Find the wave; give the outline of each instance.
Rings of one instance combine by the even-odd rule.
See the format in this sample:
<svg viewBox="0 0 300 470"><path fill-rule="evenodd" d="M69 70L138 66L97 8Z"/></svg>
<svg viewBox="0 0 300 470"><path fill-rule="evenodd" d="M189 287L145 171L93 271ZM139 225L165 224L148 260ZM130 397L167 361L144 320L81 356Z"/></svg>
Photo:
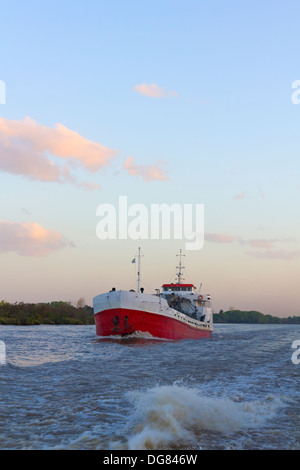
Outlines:
<svg viewBox="0 0 300 470"><path fill-rule="evenodd" d="M96 336L96 341L112 341L116 340L117 341L124 342L132 340L149 340L157 342L172 342L172 340L163 338L160 338L152 335L148 332L136 331L131 334L123 336L118 335L104 336Z"/></svg>
<svg viewBox="0 0 300 470"><path fill-rule="evenodd" d="M188 446L199 446L203 433L220 433L226 435L252 428L258 428L263 427L267 420L272 418L281 404L275 397L269 396L265 402L238 402L228 398L218 398L205 396L199 389L176 385L168 386L160 386L144 391L138 391L127 393L128 398L134 409L131 419L132 430L127 438L126 448L132 450L167 449ZM112 447L120 445L124 448L124 444L114 442Z"/></svg>

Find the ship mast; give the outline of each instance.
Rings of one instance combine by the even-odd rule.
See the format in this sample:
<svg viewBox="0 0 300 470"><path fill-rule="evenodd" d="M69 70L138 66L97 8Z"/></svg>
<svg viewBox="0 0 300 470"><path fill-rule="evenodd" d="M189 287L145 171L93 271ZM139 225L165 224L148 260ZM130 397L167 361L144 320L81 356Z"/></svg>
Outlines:
<svg viewBox="0 0 300 470"><path fill-rule="evenodd" d="M142 255L140 253L140 248L139 246L138 253L138 274L137 285L138 283L137 291L140 292L140 286L141 274L140 276L141 272L141 257Z"/></svg>
<svg viewBox="0 0 300 470"><path fill-rule="evenodd" d="M186 255L182 254L182 249L180 249L180 253L177 255L175 256L179 257L179 266L175 267L179 270L177 274L177 283L180 284L183 279L184 281L184 278L182 278L183 273L180 271L186 267L182 266L181 258L185 256Z"/></svg>

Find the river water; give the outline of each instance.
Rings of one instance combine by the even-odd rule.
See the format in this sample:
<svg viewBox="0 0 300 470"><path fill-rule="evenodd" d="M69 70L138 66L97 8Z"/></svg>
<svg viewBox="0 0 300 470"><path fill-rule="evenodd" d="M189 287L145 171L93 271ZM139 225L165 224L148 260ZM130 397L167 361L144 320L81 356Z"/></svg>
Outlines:
<svg viewBox="0 0 300 470"><path fill-rule="evenodd" d="M169 449L211 450L220 449L300 449L300 397L299 392L300 364L292 362L292 343L300 339L300 325L216 325L211 339L175 341L163 341L150 338L108 339L96 338L94 326L0 326L0 340L6 344L6 358L0 364L0 449L103 449L108 450Z"/></svg>

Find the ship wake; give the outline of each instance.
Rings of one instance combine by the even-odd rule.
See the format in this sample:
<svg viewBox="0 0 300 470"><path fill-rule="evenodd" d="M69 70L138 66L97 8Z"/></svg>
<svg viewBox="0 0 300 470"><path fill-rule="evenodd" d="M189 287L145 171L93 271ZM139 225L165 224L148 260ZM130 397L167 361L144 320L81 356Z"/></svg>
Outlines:
<svg viewBox="0 0 300 470"><path fill-rule="evenodd" d="M145 332L136 330L132 333L127 335L120 336L122 335L101 336L97 335L97 340L114 340L124 342L132 340L145 340L166 341L173 341L171 340L151 335L149 332L145 331Z"/></svg>
<svg viewBox="0 0 300 470"><path fill-rule="evenodd" d="M128 393L128 398L134 408L133 414L130 421L130 428L126 443L116 442L110 444L114 448L126 448L132 450L167 449L186 448L206 448L201 445L206 434L215 434L216 442L219 436L242 432L245 430L262 428L268 420L273 417L281 402L272 396L268 397L265 402L242 402L224 398L207 397L198 389L175 385L155 387L146 391L136 391Z"/></svg>

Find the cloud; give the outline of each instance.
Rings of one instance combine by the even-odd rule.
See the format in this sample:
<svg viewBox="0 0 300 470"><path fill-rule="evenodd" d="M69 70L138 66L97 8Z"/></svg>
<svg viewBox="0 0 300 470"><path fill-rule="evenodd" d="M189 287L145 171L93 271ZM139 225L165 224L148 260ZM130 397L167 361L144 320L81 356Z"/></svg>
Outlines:
<svg viewBox="0 0 300 470"><path fill-rule="evenodd" d="M249 192L248 191L244 191L244 192L239 193L234 196L233 199L235 200L239 200L244 199L248 196ZM264 199L266 198L266 194L265 193L262 189L263 188L258 188L258 190L260 198Z"/></svg>
<svg viewBox="0 0 300 470"><path fill-rule="evenodd" d="M95 182L87 182L83 181L85 182L80 183L79 186L84 188L90 191L99 190L101 189L101 185Z"/></svg>
<svg viewBox="0 0 300 470"><path fill-rule="evenodd" d="M94 142L90 141L61 124L56 124L53 129L39 124L27 116L23 121L17 121L0 118L0 170L27 177L32 180L62 182L67 181L74 184L78 184L71 174L69 166L80 165L90 172L95 173L101 168L109 165L117 153L117 151ZM49 158L48 154L64 160L64 165L60 166ZM97 183L92 183L91 187L96 188ZM85 183L78 185L87 187Z"/></svg>
<svg viewBox="0 0 300 470"><path fill-rule="evenodd" d="M17 121L0 118L0 139L6 143L13 142L20 143L20 141L27 144L30 149L40 154L47 152L61 158L76 160L90 171L95 172L101 168L108 165L113 157L116 155L116 150L104 146L98 143L93 142L81 136L76 132L69 129L63 125L58 123L53 129L39 124L27 116L23 121Z"/></svg>
<svg viewBox="0 0 300 470"><path fill-rule="evenodd" d="M142 176L143 179L148 182L150 181L157 180L163 181L164 180L169 180L169 179L165 172L161 167L158 162L154 165L136 165L134 157L128 157L124 162L123 169L127 170L130 175Z"/></svg>
<svg viewBox="0 0 300 470"><path fill-rule="evenodd" d="M30 211L29 211L25 208L23 208L21 209L24 214L28 215L32 215Z"/></svg>
<svg viewBox="0 0 300 470"><path fill-rule="evenodd" d="M100 184L96 182L88 182L84 181L80 183L76 181L76 180L72 175L69 168L67 166L63 166L61 169L61 174L63 175L63 179L68 182L77 186L85 189L91 191L98 190L102 189Z"/></svg>
<svg viewBox="0 0 300 470"><path fill-rule="evenodd" d="M235 241L239 238L234 236L223 234L215 234L207 233L209 234L205 234L205 241L221 243L230 243Z"/></svg>
<svg viewBox="0 0 300 470"><path fill-rule="evenodd" d="M67 182L90 191L101 190L101 185L96 181L87 181L79 182L73 175L71 170L79 165L89 172L93 174L103 167L109 166L116 155L118 151L88 140L61 124L56 124L53 129L37 123L27 116L23 121L10 120L0 117L0 171L4 171L15 175L19 175L35 181L63 183ZM145 181L160 180L169 180L159 162L153 165L136 165L134 157L128 157L122 167L132 175L141 175ZM60 165L59 159L63 159Z"/></svg>
<svg viewBox="0 0 300 470"><path fill-rule="evenodd" d="M256 239L242 240L240 237L238 240L241 244L251 246L249 247L258 248L262 248L267 249L272 248L275 244L279 243L294 242L295 240L294 238L290 238L270 239Z"/></svg>
<svg viewBox="0 0 300 470"><path fill-rule="evenodd" d="M33 223L26 223L6 222L0 220L0 252L8 252L13 251L20 255L25 256L39 257L47 255L54 251L62 249L70 246L74 246L73 242L66 240L63 235L56 231L43 228L42 226L35 222Z"/></svg>
<svg viewBox="0 0 300 470"><path fill-rule="evenodd" d="M238 242L242 245L246 245L252 248L259 248L268 249L274 247L274 245L280 243L293 242L297 241L293 238L263 239L264 238L256 239L244 239L239 236L234 236L222 233L216 234L211 233L207 233L205 236L205 240L209 242L226 243Z"/></svg>
<svg viewBox="0 0 300 470"><path fill-rule="evenodd" d="M255 251L246 251L246 254L257 258L264 259L276 259L289 260L298 259L300 256L300 250L289 251L287 250L278 250L274 249L275 245L281 243L293 243L297 241L293 238L263 239L243 239L242 237L229 235L222 233L217 234L209 233L205 235L205 241L208 242L224 243L226 244L236 242L244 246L259 249Z"/></svg>
<svg viewBox="0 0 300 470"><path fill-rule="evenodd" d="M233 197L234 201L235 200L245 199L248 192L246 191L243 192L238 194Z"/></svg>
<svg viewBox="0 0 300 470"><path fill-rule="evenodd" d="M139 84L134 87L134 91L135 91L145 96L151 97L154 98L160 98L177 97L178 93L176 91L170 90L166 90L162 87L160 87L156 84Z"/></svg>
<svg viewBox="0 0 300 470"><path fill-rule="evenodd" d="M1 130L0 132L0 170L13 174L25 176L32 180L48 181L54 181L58 182L61 181L61 171L58 165L52 162L47 156L38 153L33 150L28 148L28 146L22 146L19 142L18 144L12 143L5 143L1 142Z"/></svg>
<svg viewBox="0 0 300 470"><path fill-rule="evenodd" d="M262 251L264 252L258 251L248 252L246 253L250 255L260 259L275 259L288 260L292 260L299 259L300 257L300 250L288 251L283 250L273 251L269 250L271 251Z"/></svg>
<svg viewBox="0 0 300 470"><path fill-rule="evenodd" d="M250 240L239 240L241 244L247 245L254 248L266 248L264 249L272 248L276 242L280 241L281 240L271 239L254 239Z"/></svg>

